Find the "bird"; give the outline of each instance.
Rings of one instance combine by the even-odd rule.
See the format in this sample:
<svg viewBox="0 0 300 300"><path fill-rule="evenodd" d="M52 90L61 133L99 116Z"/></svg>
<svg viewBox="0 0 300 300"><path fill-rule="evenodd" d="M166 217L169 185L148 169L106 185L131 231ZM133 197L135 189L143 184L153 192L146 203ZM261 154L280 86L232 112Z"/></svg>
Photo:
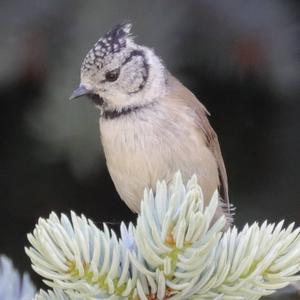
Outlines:
<svg viewBox="0 0 300 300"><path fill-rule="evenodd" d="M176 172L180 171L185 181L195 174L202 189L205 205L209 202L215 190L219 191L219 203L215 218L225 215L229 224L231 219L228 191L228 179L217 135L208 121L209 112L192 92L170 73L162 60L151 48L137 44L131 32L132 27L131 23L123 23L115 26L98 40L86 55L81 66L79 87L71 93L70 100L86 95L95 105L99 112L100 137L104 151L107 167L116 189L120 197L132 211L138 214L145 187L154 191L158 180L164 180L169 183Z"/></svg>

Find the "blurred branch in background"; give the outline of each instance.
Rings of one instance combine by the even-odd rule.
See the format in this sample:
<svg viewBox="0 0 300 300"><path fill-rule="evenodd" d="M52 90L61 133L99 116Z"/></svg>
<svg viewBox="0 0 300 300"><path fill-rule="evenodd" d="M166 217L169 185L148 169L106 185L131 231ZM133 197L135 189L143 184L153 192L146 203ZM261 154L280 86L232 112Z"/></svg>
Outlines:
<svg viewBox="0 0 300 300"><path fill-rule="evenodd" d="M36 292L36 290L30 279L28 274L24 274L22 277L19 273L13 266L12 261L4 255L0 255L0 300L28 300L33 299Z"/></svg>

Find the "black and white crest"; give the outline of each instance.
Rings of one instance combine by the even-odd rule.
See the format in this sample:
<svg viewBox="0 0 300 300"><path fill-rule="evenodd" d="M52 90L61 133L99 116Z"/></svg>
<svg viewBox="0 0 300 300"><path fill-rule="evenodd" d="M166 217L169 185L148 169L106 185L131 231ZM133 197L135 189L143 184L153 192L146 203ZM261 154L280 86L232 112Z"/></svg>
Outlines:
<svg viewBox="0 0 300 300"><path fill-rule="evenodd" d="M132 25L128 23L124 24L119 24L115 26L112 30L108 32L101 38L97 41L93 48L89 51L84 60L82 66L82 71L90 70L91 66L96 66L97 68L101 68L101 61L107 56L111 54L120 52L124 48L126 47L126 43L129 36L130 36L130 32Z"/></svg>

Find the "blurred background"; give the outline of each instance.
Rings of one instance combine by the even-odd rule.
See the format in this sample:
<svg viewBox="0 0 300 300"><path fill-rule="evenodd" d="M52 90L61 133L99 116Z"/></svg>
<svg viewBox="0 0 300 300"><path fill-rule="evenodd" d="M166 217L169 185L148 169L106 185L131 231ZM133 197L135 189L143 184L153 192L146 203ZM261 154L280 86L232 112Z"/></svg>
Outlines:
<svg viewBox="0 0 300 300"><path fill-rule="evenodd" d="M211 113L210 121L218 134L228 174L231 201L236 207L235 223L240 227L247 222L268 220L276 223L282 219L300 224L300 184L299 180L300 160L300 120L299 85L300 71L299 38L300 4L298 0L274 1L244 1L238 0L216 1L206 0L166 1L116 0L106 1L34 0L20 1L13 0L0 2L0 30L1 34L0 53L0 212L0 252L12 258L19 269L30 271L30 263L23 250L27 243L26 234L31 231L40 216L47 217L51 211L68 213L71 209L90 217L99 225L104 221L117 230L121 220L134 221L135 217L118 197L106 168L99 138L98 114L91 103L85 100L71 102L67 99L79 82L80 65L85 55L99 37L116 24L125 21L131 21L137 42L154 48L173 74L195 93Z"/></svg>

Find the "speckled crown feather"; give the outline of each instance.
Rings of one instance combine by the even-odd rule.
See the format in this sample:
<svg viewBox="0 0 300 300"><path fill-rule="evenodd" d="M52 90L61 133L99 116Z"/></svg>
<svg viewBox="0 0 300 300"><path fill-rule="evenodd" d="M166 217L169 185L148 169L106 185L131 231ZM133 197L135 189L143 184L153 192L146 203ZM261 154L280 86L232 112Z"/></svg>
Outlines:
<svg viewBox="0 0 300 300"><path fill-rule="evenodd" d="M84 60L81 69L83 71L89 70L92 66L96 66L97 68L101 68L101 61L108 55L114 53L120 52L126 45L127 40L130 35L130 31L132 26L129 22L125 24L119 24L115 26L112 30L108 32L101 38L97 41L93 48L89 51Z"/></svg>

